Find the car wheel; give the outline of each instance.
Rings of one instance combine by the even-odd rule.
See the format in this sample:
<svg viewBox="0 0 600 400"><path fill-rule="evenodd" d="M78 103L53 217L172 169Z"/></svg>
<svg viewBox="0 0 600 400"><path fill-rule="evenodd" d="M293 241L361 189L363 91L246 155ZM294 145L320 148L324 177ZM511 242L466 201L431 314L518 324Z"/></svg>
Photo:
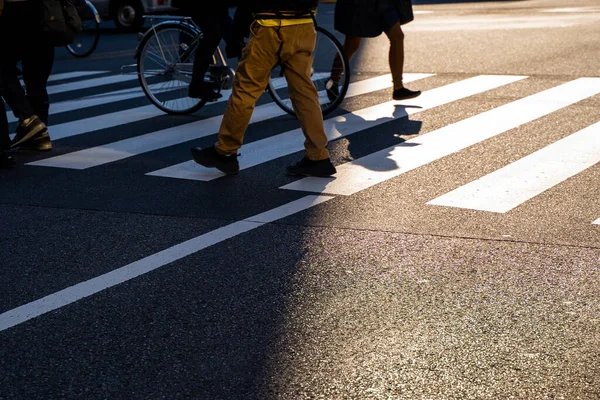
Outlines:
<svg viewBox="0 0 600 400"><path fill-rule="evenodd" d="M125 31L132 31L140 29L143 25L143 10L139 1L133 0L120 0L114 8L114 20L118 29Z"/></svg>

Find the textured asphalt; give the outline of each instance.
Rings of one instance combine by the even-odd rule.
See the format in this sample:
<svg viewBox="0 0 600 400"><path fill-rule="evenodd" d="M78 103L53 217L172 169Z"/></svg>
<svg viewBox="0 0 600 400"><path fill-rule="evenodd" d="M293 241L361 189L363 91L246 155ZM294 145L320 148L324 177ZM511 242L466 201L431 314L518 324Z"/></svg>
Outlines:
<svg viewBox="0 0 600 400"><path fill-rule="evenodd" d="M425 203L600 120L600 96L596 96L351 196L339 196L324 204L227 240L145 275L9 329L0 332L0 399L487 399L600 399L600 226L590 223L600 217L600 165L593 166L503 215L429 205ZM185 159L192 145L210 145L213 136L82 172L22 166L0 177L0 313L90 279L212 230L303 197L306 193L276 189L295 180L284 175L282 170L300 155L291 155L241 173L238 177L203 183L161 179L143 174ZM424 91L480 74L517 74L531 78L370 129L331 144L332 159L340 164L582 76L600 77L600 25L591 23L542 29L454 31L418 31L418 22L435 19L538 15L540 9L565 6L560 1L535 1L420 5L416 22L406 27L407 72L437 73L435 77L408 84ZM136 43L134 35L117 34L108 25L96 58L75 62L60 50L55 72L85 69L116 71L130 59L126 52ZM152 128L160 129L219 112L220 105L187 119L159 118L58 141L55 154L118 140ZM357 80L386 73L386 38L369 39L353 66ZM250 127L249 142L295 127L296 121L284 117ZM389 101L388 91L348 99L339 114ZM320 18L330 28L333 5L323 5ZM581 0L576 6L600 8L598 0ZM43 156L22 154L21 163ZM105 112L115 111L126 103L106 106ZM144 100L131 100L127 107L145 105ZM57 124L69 117L56 115Z"/></svg>

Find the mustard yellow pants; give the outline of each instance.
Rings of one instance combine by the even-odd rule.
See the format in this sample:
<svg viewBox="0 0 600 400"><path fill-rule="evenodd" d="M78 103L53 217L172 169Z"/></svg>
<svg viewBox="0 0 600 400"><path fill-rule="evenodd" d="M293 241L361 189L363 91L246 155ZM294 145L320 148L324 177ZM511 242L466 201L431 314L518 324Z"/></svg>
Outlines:
<svg viewBox="0 0 600 400"><path fill-rule="evenodd" d="M324 130L323 119L317 92L310 76L316 39L316 33L313 24L305 24L277 27L266 27L254 22L251 28L252 34L239 62L233 87L221 125L216 146L217 151L224 154L235 154L242 145L245 133L257 101L267 87L271 71L279 63L284 67L285 77L288 83L290 97L305 137L306 157L312 160L322 160L330 157L326 147L328 141Z"/></svg>

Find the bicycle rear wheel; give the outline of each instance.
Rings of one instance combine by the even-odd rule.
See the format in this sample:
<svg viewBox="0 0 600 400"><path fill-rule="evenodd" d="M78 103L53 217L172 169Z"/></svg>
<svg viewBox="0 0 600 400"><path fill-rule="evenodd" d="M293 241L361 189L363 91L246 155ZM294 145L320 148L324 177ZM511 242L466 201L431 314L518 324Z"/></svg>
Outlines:
<svg viewBox="0 0 600 400"><path fill-rule="evenodd" d="M158 108L167 113L177 115L183 115L195 112L205 105L205 101L188 97L188 88L191 81L195 49L185 54L199 32L192 29L189 25L175 22L161 24L153 28L145 35L140 44L140 49L137 56L138 77L142 88L148 99Z"/></svg>
<svg viewBox="0 0 600 400"><path fill-rule="evenodd" d="M347 92L350 79L349 63L343 51L341 43L329 32L317 25L316 47L314 53L313 68L311 78L317 90L323 115L327 115L336 109L343 100ZM290 115L296 117L285 79L285 68L278 66L272 71L267 90L276 104Z"/></svg>
<svg viewBox="0 0 600 400"><path fill-rule="evenodd" d="M82 22L83 30L76 37L74 42L66 47L69 53L76 57L82 58L91 55L96 48L98 44L100 36L100 16L93 4L86 0L81 7L77 7L77 10Z"/></svg>

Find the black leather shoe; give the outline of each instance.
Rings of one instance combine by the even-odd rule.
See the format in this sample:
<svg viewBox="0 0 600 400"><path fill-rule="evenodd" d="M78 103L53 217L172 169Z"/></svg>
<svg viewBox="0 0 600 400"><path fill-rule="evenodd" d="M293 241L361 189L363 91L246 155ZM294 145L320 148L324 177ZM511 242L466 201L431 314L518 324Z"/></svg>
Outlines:
<svg viewBox="0 0 600 400"><path fill-rule="evenodd" d="M413 91L409 89L402 87L404 88L394 90L393 95L393 99L396 100L400 100L409 99L417 97L421 94L421 91Z"/></svg>
<svg viewBox="0 0 600 400"><path fill-rule="evenodd" d="M20 147L20 145L27 141L31 139L40 133L46 131L46 126L37 116L33 116L25 122L20 123L16 130L16 134L14 138L11 143L11 148Z"/></svg>
<svg viewBox="0 0 600 400"><path fill-rule="evenodd" d="M218 152L213 146L202 149L198 147L191 149L192 156L195 162L207 168L215 168L228 175L236 175L239 171L239 163L237 159L237 154L228 155L224 155Z"/></svg>
<svg viewBox="0 0 600 400"><path fill-rule="evenodd" d="M2 151L0 151L0 168L10 168L14 166L16 164L13 156L6 150Z"/></svg>
<svg viewBox="0 0 600 400"><path fill-rule="evenodd" d="M188 97L193 98L199 99L203 100L207 102L214 102L223 96L218 91L218 86L204 82L201 84L195 85L190 85L188 91Z"/></svg>
<svg viewBox="0 0 600 400"><path fill-rule="evenodd" d="M329 177L337 172L336 169L329 158L322 160L315 161L304 157L303 159L287 168L288 175L295 176Z"/></svg>

